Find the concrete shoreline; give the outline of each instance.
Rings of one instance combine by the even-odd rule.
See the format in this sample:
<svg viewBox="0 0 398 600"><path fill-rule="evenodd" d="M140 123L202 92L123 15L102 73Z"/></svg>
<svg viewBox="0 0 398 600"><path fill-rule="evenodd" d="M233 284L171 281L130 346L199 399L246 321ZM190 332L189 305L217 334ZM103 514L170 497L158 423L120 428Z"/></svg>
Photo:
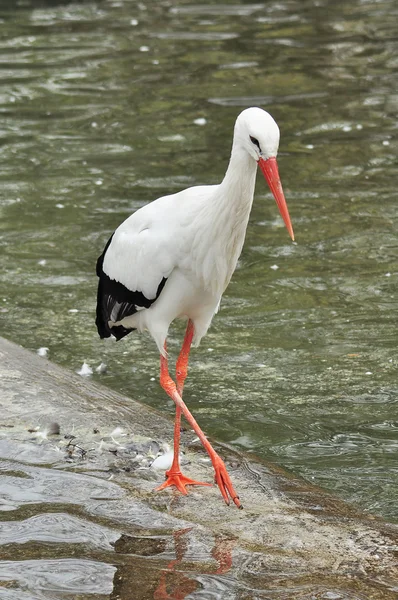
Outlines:
<svg viewBox="0 0 398 600"><path fill-rule="evenodd" d="M167 598L331 598L373 598L390 600L398 596L398 527L367 515L279 469L217 443L244 506L243 512L224 505L217 487L194 488L187 497L171 490L155 494L153 490L163 479L162 472L151 469L144 455L172 438L172 422L156 411L65 370L0 337L0 510L6 534L0 533L0 598L24 600L65 598L72 588L60 576L55 585L51 578L52 561L57 560L57 569L84 570L74 593L86 598L132 599ZM190 431L183 436L186 475L205 481L212 481L212 468ZM69 538L49 533L44 524L50 513L58 515L53 530L68 523ZM24 541L9 532L25 523L27 532ZM39 433L52 422L60 423L60 433ZM40 562L41 573L47 573L38 589L35 567Z"/></svg>

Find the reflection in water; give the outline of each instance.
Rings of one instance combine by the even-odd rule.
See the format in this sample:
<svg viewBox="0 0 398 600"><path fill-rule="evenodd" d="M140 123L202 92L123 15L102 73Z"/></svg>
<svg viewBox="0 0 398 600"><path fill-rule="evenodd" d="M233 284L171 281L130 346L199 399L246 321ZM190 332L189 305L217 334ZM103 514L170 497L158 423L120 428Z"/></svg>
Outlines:
<svg viewBox="0 0 398 600"><path fill-rule="evenodd" d="M198 582L189 577L180 570L183 559L187 551L188 543L188 539L186 535L191 529L184 529L173 533L176 558L168 564L166 569L162 571L158 587L154 595L154 600L182 600L198 588ZM208 573L220 575L228 572L232 565L232 551L235 541L216 534L211 554L217 565L216 570L203 570L202 573Z"/></svg>
<svg viewBox="0 0 398 600"><path fill-rule="evenodd" d="M191 528L184 528L172 532L172 548L173 558L163 567L159 562L160 558L164 562L161 553L166 551L163 540L145 540L144 547L148 547L148 542L152 547L152 552L145 552L145 556L152 557L151 561L144 562L140 559L142 555L142 543L138 544L133 537L124 534L122 543L116 542L115 549L126 557L128 553L134 554L134 561L126 561L124 565L118 567L114 577L114 584L111 600L121 599L128 600L134 595L134 600L182 600L192 593L198 590L206 591L215 598L221 597L228 587L219 577L229 572L232 566L232 552L236 542L231 539L219 534L214 536L214 540L208 544L202 541L199 545L195 539L195 535L190 535ZM218 576L206 579L205 575ZM220 595L214 595L214 590L218 590ZM154 560L154 556L158 556L158 560Z"/></svg>
<svg viewBox="0 0 398 600"><path fill-rule="evenodd" d="M182 561L187 551L188 543L188 539L186 535L190 530L189 528L173 532L175 551L175 559L171 561L161 573L159 584L154 594L154 600L183 600L189 594L197 589L198 583L188 576L182 571L176 568L182 566Z"/></svg>

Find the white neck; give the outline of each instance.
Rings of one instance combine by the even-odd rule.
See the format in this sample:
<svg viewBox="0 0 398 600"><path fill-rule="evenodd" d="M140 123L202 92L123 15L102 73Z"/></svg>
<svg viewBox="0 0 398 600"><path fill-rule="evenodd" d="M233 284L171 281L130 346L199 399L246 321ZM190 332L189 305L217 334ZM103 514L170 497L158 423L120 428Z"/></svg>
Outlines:
<svg viewBox="0 0 398 600"><path fill-rule="evenodd" d="M220 295L228 284L235 268L242 249L254 195L257 163L240 145L234 142L228 168L222 183L215 187L214 193L208 198L205 207L208 230L212 232L210 245L202 246L203 254L198 255L198 270L202 271L206 286L211 287L214 292Z"/></svg>
<svg viewBox="0 0 398 600"><path fill-rule="evenodd" d="M218 197L230 206L225 206L225 210L235 210L239 207L244 210L250 211L253 199L255 185L257 165L256 161L239 145L234 143L232 149L230 160L226 173L223 180L218 189Z"/></svg>

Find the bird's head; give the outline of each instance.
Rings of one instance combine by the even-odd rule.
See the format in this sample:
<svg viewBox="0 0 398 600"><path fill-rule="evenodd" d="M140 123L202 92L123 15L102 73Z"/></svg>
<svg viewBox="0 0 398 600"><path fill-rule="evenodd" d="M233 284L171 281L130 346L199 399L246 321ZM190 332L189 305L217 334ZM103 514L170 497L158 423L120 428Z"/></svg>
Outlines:
<svg viewBox="0 0 398 600"><path fill-rule="evenodd" d="M262 109L257 107L251 107L241 112L236 121L235 128L234 141L244 148L248 153L258 164L266 180L275 199L284 222L293 241L294 239L294 234L279 175L277 162L276 158L279 145L280 134L278 125L270 114Z"/></svg>

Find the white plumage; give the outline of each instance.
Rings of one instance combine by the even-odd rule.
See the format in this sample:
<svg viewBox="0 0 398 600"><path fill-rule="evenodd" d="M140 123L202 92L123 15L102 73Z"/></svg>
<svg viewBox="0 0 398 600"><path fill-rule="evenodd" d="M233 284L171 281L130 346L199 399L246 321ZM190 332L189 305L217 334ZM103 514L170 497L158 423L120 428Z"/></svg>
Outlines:
<svg viewBox="0 0 398 600"><path fill-rule="evenodd" d="M138 210L118 227L97 263L97 273L100 278L97 312L97 327L102 338L113 333L119 339L134 329L141 331L148 330L155 341L161 355L166 358L165 344L169 327L176 318L185 317L193 324L193 344L197 345L206 333L220 304L221 298L232 276L242 249L254 194L257 165L261 168L273 193L292 239L293 233L278 173L276 158L279 141L279 129L273 118L260 108L250 108L243 111L236 120L231 157L225 177L220 185L191 187L172 195L162 197Z"/></svg>

